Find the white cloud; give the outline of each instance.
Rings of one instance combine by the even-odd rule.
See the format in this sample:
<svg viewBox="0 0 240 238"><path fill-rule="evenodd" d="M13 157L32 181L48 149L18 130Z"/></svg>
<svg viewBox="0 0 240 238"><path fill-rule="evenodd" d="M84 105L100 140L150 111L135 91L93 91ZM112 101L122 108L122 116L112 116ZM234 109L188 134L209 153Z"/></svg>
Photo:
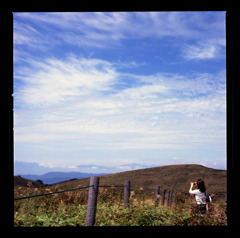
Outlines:
<svg viewBox="0 0 240 238"><path fill-rule="evenodd" d="M152 154L156 160L162 150L172 154L168 156L170 162L175 155L185 158L178 150L192 151L196 148L200 148L223 151L226 134L226 93L225 72L213 73L190 73L191 63L202 72L196 61L222 58L225 50L223 12L114 12L94 13L14 13L14 137L18 159L36 157L46 166L50 158L55 157L54 165L59 158L69 158L69 162L63 161L70 166L78 165L77 159L96 160L102 154L100 163L107 163L111 157L131 160L144 156L139 151L149 151L149 159ZM179 59L179 52L185 52L184 59L190 61L188 67L179 71L188 73L163 73L163 69L169 72L177 72L178 68L169 67L173 60ZM164 63L156 62L160 57L164 58ZM74 51L77 55L73 55L69 51ZM181 65L187 65L185 60Z"/></svg>
<svg viewBox="0 0 240 238"><path fill-rule="evenodd" d="M75 165L71 165L66 168L73 169L78 169L78 166Z"/></svg>
<svg viewBox="0 0 240 238"><path fill-rule="evenodd" d="M182 160L182 158L180 157L173 157L173 160L178 161L178 160Z"/></svg>
<svg viewBox="0 0 240 238"><path fill-rule="evenodd" d="M117 76L115 71L110 68L110 64L106 61L95 59L90 60L84 59L80 59L69 57L65 62L54 59L49 59L44 63L33 62L31 65L35 67L30 70L25 69L25 73L22 77L22 72L15 74L15 77L21 80L27 84L24 88L20 88L15 94L17 100L19 99L18 94L21 98L22 102L32 105L54 105L70 99L75 96L85 96L97 91L99 92L108 90L113 81Z"/></svg>
<svg viewBox="0 0 240 238"><path fill-rule="evenodd" d="M183 50L183 57L188 60L201 60L212 59L218 57L224 57L225 55L225 40L223 39L218 40L214 39L210 39L212 40L207 40L201 41L194 45L187 45Z"/></svg>
<svg viewBox="0 0 240 238"><path fill-rule="evenodd" d="M204 35L205 37L212 38L217 35L223 38L224 34L220 19L225 12L207 12L199 14L198 12L103 12L92 12L71 13L66 12L62 13L13 13L16 20L19 18L24 22L24 20L29 22L29 24L25 23L16 23L14 30L16 44L24 44L29 43L28 46L40 47L40 45L44 46L58 44L62 41L72 45L98 47L110 47L117 44L125 39L140 38L150 38L177 37L192 39L199 39ZM52 33L47 35L41 33L42 28L47 32ZM32 26L29 25L31 22Z"/></svg>
<svg viewBox="0 0 240 238"><path fill-rule="evenodd" d="M44 167L50 168L54 168L55 166L50 162L46 162L48 163L39 163L39 166Z"/></svg>
<svg viewBox="0 0 240 238"><path fill-rule="evenodd" d="M116 168L122 170L126 171L133 170L130 166L119 166Z"/></svg>
<svg viewBox="0 0 240 238"><path fill-rule="evenodd" d="M136 99L140 99L155 98L157 97L156 94L164 93L168 91L168 89L166 86L162 85L154 84L150 84L152 85L145 85L138 87L125 89L123 92L120 92L121 96L123 95L124 96Z"/></svg>
<svg viewBox="0 0 240 238"><path fill-rule="evenodd" d="M226 98L224 89L225 85L222 74L213 75L207 74L185 75L168 74L144 75L124 74L120 73L114 64L106 61L95 59L78 58L72 55L64 60L49 59L44 63L32 62L32 67L20 72L16 71L16 76L25 83L18 88L15 94L15 103L17 107L14 112L15 116L15 141L19 143L40 143L45 149L62 151L98 149L106 149L110 150L121 149L174 149L203 146L209 146L213 143L218 144L225 136L225 124ZM121 89L116 86L122 76L136 79L136 83L129 88Z"/></svg>
<svg viewBox="0 0 240 238"><path fill-rule="evenodd" d="M198 46L189 46L189 48L187 49L186 56L184 56L188 59L197 59L201 60L206 59L210 59L215 57L217 51L216 47L212 46L202 46L204 47Z"/></svg>

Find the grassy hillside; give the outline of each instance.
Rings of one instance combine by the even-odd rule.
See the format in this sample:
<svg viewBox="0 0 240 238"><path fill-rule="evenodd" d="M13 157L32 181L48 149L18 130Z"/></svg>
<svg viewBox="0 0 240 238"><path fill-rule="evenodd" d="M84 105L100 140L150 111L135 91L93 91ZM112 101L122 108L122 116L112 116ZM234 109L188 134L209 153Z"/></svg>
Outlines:
<svg viewBox="0 0 240 238"><path fill-rule="evenodd" d="M184 195L177 193L176 205L168 206L159 204L155 208L154 193L154 189L156 185L160 185L162 189L167 189L174 190L178 192L188 193L190 181L195 181L199 178L204 179L209 193L213 193L219 195L226 193L226 171L207 168L199 165L173 165L123 172L110 175L100 176L100 185L121 185L126 180L130 180L132 185L144 189L138 189L132 188L130 196L130 204L129 208L124 208L124 194L122 188L108 188L100 187L98 197L95 226L200 226L208 226L212 225L217 226L223 226L227 225L226 201L221 199L213 199L206 216L202 217L198 215L194 208L195 198L186 199ZM48 186L40 188L17 186L14 189L14 197L18 198L31 195L48 193L48 196L41 196L33 198L14 201L14 226L18 227L37 227L85 226L88 196L88 189L84 189L59 193L53 193L56 191L69 188L75 188L81 185L89 185L89 178L70 181L53 186Z"/></svg>
<svg viewBox="0 0 240 238"><path fill-rule="evenodd" d="M31 187L32 186L36 188L44 187L45 186L40 183L36 181L34 181L20 177L21 176L14 176L14 186L19 186L28 187L31 183Z"/></svg>
<svg viewBox="0 0 240 238"><path fill-rule="evenodd" d="M100 176L100 185L119 185L123 184L125 180L130 180L132 186L141 187L150 189L154 189L159 184L161 189L167 189L177 191L177 192L188 193L191 181L195 181L199 178L204 180L208 192L217 196L219 196L226 193L227 189L227 172L224 170L218 170L210 168L205 167L201 165L191 164L185 165L173 165L150 168L117 173L109 175ZM87 179L80 179L63 183L55 186L64 189L81 185L89 185L89 178Z"/></svg>

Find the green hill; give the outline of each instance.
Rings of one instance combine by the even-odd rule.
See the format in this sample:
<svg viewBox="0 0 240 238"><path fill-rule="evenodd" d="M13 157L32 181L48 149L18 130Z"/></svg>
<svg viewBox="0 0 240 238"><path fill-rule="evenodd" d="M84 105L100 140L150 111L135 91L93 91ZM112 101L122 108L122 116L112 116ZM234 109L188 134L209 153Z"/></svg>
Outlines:
<svg viewBox="0 0 240 238"><path fill-rule="evenodd" d="M189 164L185 165L173 165L157 167L136 170L112 174L108 175L100 176L100 185L119 185L123 184L125 180L131 180L131 186L139 187L143 187L147 191L151 191L147 189L154 189L156 185L160 185L160 189L168 189L172 191L180 192L184 193L188 193L191 181L195 181L199 178L204 179L207 190L210 194L214 194L217 196L219 196L227 193L227 171L214 169L205 167L201 165L193 164ZM80 186L84 186L89 184L89 178L85 179L80 179L59 184L54 187L65 189Z"/></svg>
<svg viewBox="0 0 240 238"><path fill-rule="evenodd" d="M23 178L20 176L14 176L14 186L19 186L28 187L28 185L32 185L31 186L36 188L43 187L45 186L37 181L33 181L28 179Z"/></svg>

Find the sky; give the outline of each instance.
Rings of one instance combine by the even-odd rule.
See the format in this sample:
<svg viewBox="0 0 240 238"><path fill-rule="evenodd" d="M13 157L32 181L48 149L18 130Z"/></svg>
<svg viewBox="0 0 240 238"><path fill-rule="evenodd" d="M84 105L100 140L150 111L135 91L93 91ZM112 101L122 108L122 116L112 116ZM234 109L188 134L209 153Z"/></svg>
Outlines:
<svg viewBox="0 0 240 238"><path fill-rule="evenodd" d="M13 12L14 88L14 157L15 165L21 165L31 172L31 165L35 166L37 173L49 170L81 171L83 165L89 165L93 172L98 168L110 167L120 171L129 169L177 164L201 164L210 168L226 169L226 53L225 12L214 12L46 12Z"/></svg>

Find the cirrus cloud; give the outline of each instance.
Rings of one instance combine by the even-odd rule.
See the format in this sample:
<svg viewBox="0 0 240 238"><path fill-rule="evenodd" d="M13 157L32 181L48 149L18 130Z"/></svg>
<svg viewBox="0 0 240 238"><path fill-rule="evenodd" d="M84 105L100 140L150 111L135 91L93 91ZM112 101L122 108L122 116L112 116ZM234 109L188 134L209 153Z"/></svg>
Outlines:
<svg viewBox="0 0 240 238"><path fill-rule="evenodd" d="M218 75L202 74L187 76L173 74L141 75L128 74L129 80L134 77L137 82L130 87L122 89L116 86L124 75L112 64L103 60L80 58L72 56L64 61L55 59L46 60L37 71L35 66L27 70L27 75L15 76L28 84L23 84L18 89L15 96L15 101L19 105L15 112L16 141L40 142L72 139L77 141L84 139L87 149L94 143L101 147L118 148L158 148L163 141L168 141L169 146L177 141L190 142L194 137L206 142L206 133L215 131L217 136L225 127L224 120L226 107L225 100L225 84L222 71ZM101 139L97 138L87 146L91 140L93 133L101 134ZM118 142L113 142L110 137L118 137ZM144 138L138 138L140 132ZM212 136L208 140L218 139ZM125 134L130 135L127 139ZM38 66L38 62L33 63Z"/></svg>
<svg viewBox="0 0 240 238"><path fill-rule="evenodd" d="M224 12L110 12L102 13L94 12L92 13L14 13L14 141L17 160L37 161L48 166L49 161L54 164L64 164L67 159L69 166L80 164L78 160L88 163L90 161L100 161L105 164L127 160L137 162L146 158L149 162L166 161L181 157L185 161L189 158L201 157L224 158L226 137L226 95L224 27Z"/></svg>
<svg viewBox="0 0 240 238"><path fill-rule="evenodd" d="M197 44L193 45L187 45L183 50L183 57L188 60L201 60L212 59L220 56L225 54L225 40L223 39L218 40L214 39L213 39L206 41L202 41Z"/></svg>

